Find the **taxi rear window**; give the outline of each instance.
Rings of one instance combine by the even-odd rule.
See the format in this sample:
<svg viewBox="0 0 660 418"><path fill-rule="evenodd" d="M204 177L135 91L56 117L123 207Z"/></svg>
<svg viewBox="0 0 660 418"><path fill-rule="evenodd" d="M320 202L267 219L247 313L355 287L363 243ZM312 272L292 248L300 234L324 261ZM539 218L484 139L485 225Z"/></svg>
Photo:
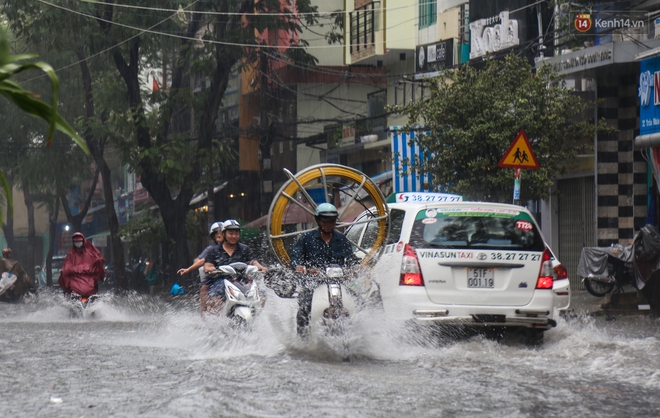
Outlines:
<svg viewBox="0 0 660 418"><path fill-rule="evenodd" d="M434 209L429 209L421 211L417 214L411 235L410 243L415 247L434 248L477 248L511 250L544 251L545 245L535 223L527 213L510 209L478 208L451 208L442 210Z"/></svg>

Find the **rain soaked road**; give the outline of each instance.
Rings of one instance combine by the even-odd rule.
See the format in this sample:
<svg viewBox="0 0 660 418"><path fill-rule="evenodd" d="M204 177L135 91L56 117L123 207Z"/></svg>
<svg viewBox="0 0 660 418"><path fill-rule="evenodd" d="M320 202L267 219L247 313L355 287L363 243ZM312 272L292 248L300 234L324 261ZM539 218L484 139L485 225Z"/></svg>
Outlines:
<svg viewBox="0 0 660 418"><path fill-rule="evenodd" d="M59 296L41 295L38 299L18 305L0 304L0 410L5 417L204 417L235 416L266 417L569 417L588 416L611 417L660 417L660 320L647 317L629 317L606 323L603 317L578 317L567 322L561 319L557 328L546 333L543 348L530 348L516 343L496 342L479 337L422 348L397 337L374 311L357 318L350 334L350 361L344 361L330 342L321 346L299 343L294 332L295 301L279 299L270 292L268 302L251 333L237 333L219 319L202 321L191 300L168 301L141 296L112 296L96 305L95 318L71 319Z"/></svg>

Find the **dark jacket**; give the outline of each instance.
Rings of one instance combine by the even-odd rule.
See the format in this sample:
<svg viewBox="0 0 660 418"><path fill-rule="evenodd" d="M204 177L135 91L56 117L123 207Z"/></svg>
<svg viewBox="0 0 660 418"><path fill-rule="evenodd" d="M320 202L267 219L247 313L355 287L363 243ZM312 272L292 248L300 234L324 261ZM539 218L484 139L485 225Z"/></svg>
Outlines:
<svg viewBox="0 0 660 418"><path fill-rule="evenodd" d="M253 252L249 246L239 242L231 256L225 251L223 245L218 245L206 256L205 261L213 264L217 268L218 266L230 264L234 262L242 262L248 264L255 260ZM204 280L203 284L210 285L218 278L212 278Z"/></svg>
<svg viewBox="0 0 660 418"><path fill-rule="evenodd" d="M354 254L350 243L344 235L334 229L330 241L326 244L321 237L319 229L304 234L298 239L291 252L291 261L292 267L301 266L316 268L323 268L332 264L342 266L342 267L356 264L360 261Z"/></svg>

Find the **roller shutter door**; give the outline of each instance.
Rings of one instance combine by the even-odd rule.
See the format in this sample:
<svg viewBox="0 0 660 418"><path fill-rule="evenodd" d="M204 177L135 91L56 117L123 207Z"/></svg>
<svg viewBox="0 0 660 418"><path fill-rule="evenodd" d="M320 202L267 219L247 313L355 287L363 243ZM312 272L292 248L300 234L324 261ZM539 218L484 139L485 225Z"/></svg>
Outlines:
<svg viewBox="0 0 660 418"><path fill-rule="evenodd" d="M557 181L557 186L560 193L558 199L558 222L559 252L558 257L562 264L567 268L572 289L583 291L584 287L576 273L581 250L585 246L595 246L594 223L594 179L592 175L588 177L574 178Z"/></svg>

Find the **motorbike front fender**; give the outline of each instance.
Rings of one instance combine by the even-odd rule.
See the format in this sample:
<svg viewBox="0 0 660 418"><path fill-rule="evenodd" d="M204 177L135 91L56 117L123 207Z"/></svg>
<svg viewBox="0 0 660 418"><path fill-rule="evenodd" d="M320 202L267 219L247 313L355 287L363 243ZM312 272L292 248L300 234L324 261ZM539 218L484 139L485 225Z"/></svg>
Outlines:
<svg viewBox="0 0 660 418"><path fill-rule="evenodd" d="M250 307L246 306L238 306L234 308L233 315L239 317L243 318L246 322L250 322L251 321L253 317L252 310Z"/></svg>
<svg viewBox="0 0 660 418"><path fill-rule="evenodd" d="M315 289L313 293L311 311L311 325L315 324L322 320L324 311L331 306L328 295L328 284L323 284ZM341 285L341 289L342 299L341 304L348 314L351 315L355 313L357 309L357 305L354 297L345 286Z"/></svg>

